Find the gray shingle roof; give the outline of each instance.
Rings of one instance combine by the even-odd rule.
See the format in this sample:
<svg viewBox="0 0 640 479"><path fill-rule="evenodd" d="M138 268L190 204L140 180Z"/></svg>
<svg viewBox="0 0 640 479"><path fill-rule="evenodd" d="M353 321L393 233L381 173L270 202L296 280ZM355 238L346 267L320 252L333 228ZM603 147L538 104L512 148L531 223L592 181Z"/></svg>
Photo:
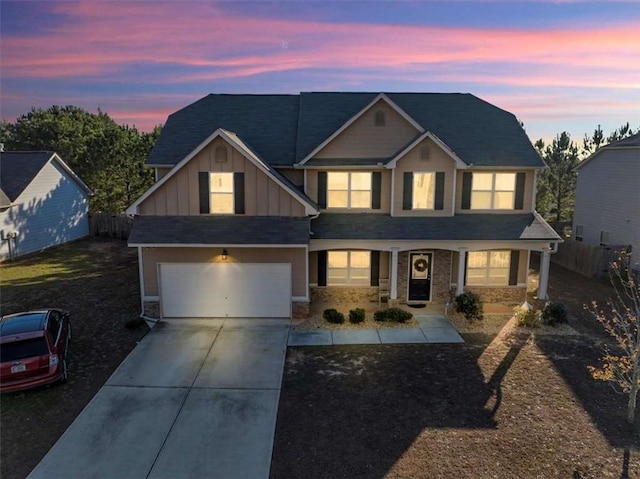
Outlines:
<svg viewBox="0 0 640 479"><path fill-rule="evenodd" d="M299 95L209 95L169 116L161 135L146 162L150 165L174 165L187 155L219 127L235 132L256 150L264 160L273 166L286 167L300 161L373 100L379 93L303 93ZM469 94L401 93L387 93L388 97L425 129L435 134L465 162L477 166L503 166L544 167L543 163L514 115Z"/></svg>
<svg viewBox="0 0 640 479"><path fill-rule="evenodd" d="M15 201L31 182L52 156L54 152L46 151L40 151L36 152L0 152L0 187L8 197L11 202Z"/></svg>
<svg viewBox="0 0 640 479"><path fill-rule="evenodd" d="M262 157L272 165L292 165L295 158L295 146L299 99L299 95L241 95L211 94L169 116L160 136L149 156L147 165L175 165L185 157L217 129L222 128L235 132L260 153Z"/></svg>
<svg viewBox="0 0 640 479"><path fill-rule="evenodd" d="M233 216L139 216L134 219L132 230L128 240L130 245L143 244L210 244L214 245L283 244L307 244L309 236L309 219L305 217L275 217L271 216L257 217Z"/></svg>
<svg viewBox="0 0 640 479"><path fill-rule="evenodd" d="M534 214L468 214L449 217L392 217L387 215L367 213L357 214L333 214L323 213L318 218L311 221L312 239L375 240L405 240L448 241L463 240L467 241L482 240L486 241L535 240L558 241L559 237L551 228L547 229L538 228L539 220ZM534 229L529 227L536 224Z"/></svg>
<svg viewBox="0 0 640 479"><path fill-rule="evenodd" d="M602 148L613 147L640 147L640 132L635 134L621 140L615 142L605 146Z"/></svg>

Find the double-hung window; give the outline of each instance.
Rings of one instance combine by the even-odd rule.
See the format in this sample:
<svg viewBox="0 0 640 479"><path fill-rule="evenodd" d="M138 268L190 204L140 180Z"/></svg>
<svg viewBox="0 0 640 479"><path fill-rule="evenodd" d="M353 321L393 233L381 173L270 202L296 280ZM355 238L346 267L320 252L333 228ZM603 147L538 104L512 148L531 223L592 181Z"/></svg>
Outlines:
<svg viewBox="0 0 640 479"><path fill-rule="evenodd" d="M505 286L509 284L509 278L511 255L511 251L478 251L468 253L467 270L467 284L471 286Z"/></svg>
<svg viewBox="0 0 640 479"><path fill-rule="evenodd" d="M210 173L210 213L215 214L234 214L234 178L233 173Z"/></svg>
<svg viewBox="0 0 640 479"><path fill-rule="evenodd" d="M372 176L371 172L327 172L327 208L371 208L372 188Z"/></svg>
<svg viewBox="0 0 640 479"><path fill-rule="evenodd" d="M331 286L340 285L354 285L361 286L370 284L370 251L329 251L327 255L327 285Z"/></svg>
<svg viewBox="0 0 640 479"><path fill-rule="evenodd" d="M496 209L505 210L514 209L515 201L516 177L516 173L473 173L472 181L471 202L471 209L479 209L483 210Z"/></svg>
<svg viewBox="0 0 640 479"><path fill-rule="evenodd" d="M421 173L415 172L413 175L413 190L412 209L433 210L435 201L435 173Z"/></svg>

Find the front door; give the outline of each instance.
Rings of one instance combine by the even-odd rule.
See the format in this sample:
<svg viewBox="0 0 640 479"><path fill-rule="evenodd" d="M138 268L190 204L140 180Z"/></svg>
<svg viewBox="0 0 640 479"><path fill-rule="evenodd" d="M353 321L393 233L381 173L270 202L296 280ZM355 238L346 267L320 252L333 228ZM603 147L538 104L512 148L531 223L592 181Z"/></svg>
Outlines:
<svg viewBox="0 0 640 479"><path fill-rule="evenodd" d="M408 301L430 301L432 269L432 265L433 253L410 253L409 262L409 274L408 297Z"/></svg>

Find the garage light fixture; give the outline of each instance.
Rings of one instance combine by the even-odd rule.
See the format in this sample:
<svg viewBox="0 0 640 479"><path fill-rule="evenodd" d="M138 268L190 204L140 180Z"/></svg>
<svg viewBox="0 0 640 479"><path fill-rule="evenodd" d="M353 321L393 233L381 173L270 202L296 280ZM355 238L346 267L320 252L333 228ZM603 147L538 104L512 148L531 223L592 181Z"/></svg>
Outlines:
<svg viewBox="0 0 640 479"><path fill-rule="evenodd" d="M222 252L222 260L225 260L226 262L228 255L228 253L226 249L223 249Z"/></svg>

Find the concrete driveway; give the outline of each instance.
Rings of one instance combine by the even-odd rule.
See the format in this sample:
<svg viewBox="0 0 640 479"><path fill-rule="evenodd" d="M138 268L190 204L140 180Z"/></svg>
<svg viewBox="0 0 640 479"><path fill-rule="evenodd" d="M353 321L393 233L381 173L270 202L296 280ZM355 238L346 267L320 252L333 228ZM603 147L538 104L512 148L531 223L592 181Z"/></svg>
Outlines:
<svg viewBox="0 0 640 479"><path fill-rule="evenodd" d="M131 478L268 478L275 430L278 403L290 324L289 320L253 319L163 321L147 334L32 472L28 478L66 478L70 477Z"/></svg>

